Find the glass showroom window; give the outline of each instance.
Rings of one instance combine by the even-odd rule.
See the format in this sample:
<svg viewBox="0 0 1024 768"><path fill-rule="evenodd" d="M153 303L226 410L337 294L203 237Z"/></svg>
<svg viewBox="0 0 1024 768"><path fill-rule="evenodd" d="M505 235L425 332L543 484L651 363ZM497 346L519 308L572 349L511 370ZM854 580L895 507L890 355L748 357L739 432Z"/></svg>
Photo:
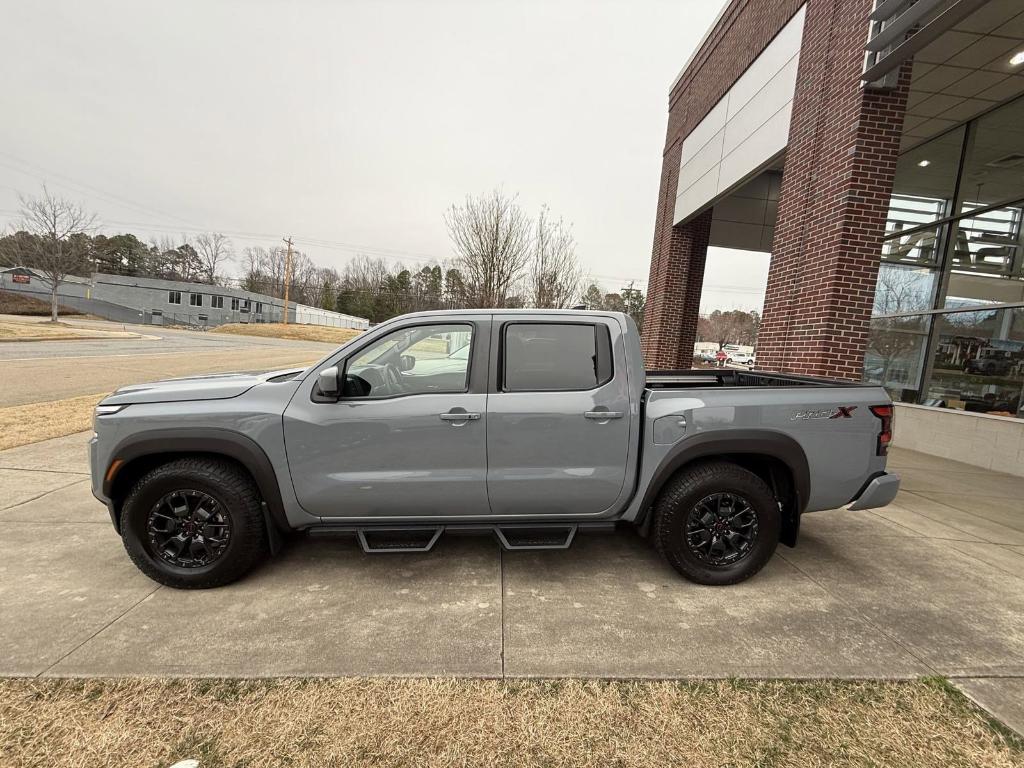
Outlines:
<svg viewBox="0 0 1024 768"><path fill-rule="evenodd" d="M1024 354L1024 140L1018 127L1024 122L1023 97L903 154L899 159L883 247L865 363L865 380L884 384L895 399L946 408L1022 418L1021 397Z"/></svg>
<svg viewBox="0 0 1024 768"><path fill-rule="evenodd" d="M1023 417L1022 396L1024 389L1024 307L943 313L936 316L935 334L936 338L931 375L924 404L990 414Z"/></svg>
<svg viewBox="0 0 1024 768"><path fill-rule="evenodd" d="M876 317L871 321L864 365L864 380L885 386L896 401L914 402L919 399L930 330L931 316L926 314L892 317Z"/></svg>

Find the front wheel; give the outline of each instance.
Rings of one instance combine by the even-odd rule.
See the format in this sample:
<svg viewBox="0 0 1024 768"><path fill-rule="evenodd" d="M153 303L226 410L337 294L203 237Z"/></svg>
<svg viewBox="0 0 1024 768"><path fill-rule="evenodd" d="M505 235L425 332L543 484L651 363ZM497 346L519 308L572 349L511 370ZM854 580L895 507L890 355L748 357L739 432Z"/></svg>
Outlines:
<svg viewBox="0 0 1024 768"><path fill-rule="evenodd" d="M656 548L674 569L688 579L699 584L718 586L738 583L755 575L770 559L778 543L781 525L780 509L771 491L762 478L731 462L715 461L686 468L663 490L655 505L653 534Z"/></svg>
<svg viewBox="0 0 1024 768"><path fill-rule="evenodd" d="M126 550L137 567L154 581L176 588L206 588L224 585L241 577L266 555L268 544L258 489L246 472L231 462L210 458L185 458L169 462L150 471L135 484L124 503L121 514L121 533Z"/></svg>

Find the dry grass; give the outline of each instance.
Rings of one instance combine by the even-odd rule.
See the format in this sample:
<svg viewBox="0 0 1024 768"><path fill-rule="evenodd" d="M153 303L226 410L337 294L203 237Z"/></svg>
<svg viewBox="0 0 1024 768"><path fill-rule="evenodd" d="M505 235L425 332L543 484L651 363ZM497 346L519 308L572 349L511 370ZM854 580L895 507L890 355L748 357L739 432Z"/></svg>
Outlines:
<svg viewBox="0 0 1024 768"><path fill-rule="evenodd" d="M941 681L893 682L649 682L425 680L362 679L254 681L155 680L11 680L0 682L0 751L9 766L167 766L177 760L196 757L203 768L222 766L610 766L631 767L719 765L742 766L1024 766L1021 741L997 726Z"/></svg>
<svg viewBox="0 0 1024 768"><path fill-rule="evenodd" d="M33 321L23 322L0 322L0 342L9 341L48 341L129 338L139 338L138 334L120 331L108 331L84 328L77 328L60 323Z"/></svg>
<svg viewBox="0 0 1024 768"><path fill-rule="evenodd" d="M59 323L55 324L34 322L20 323L0 322L0 341L19 340L65 340L78 338L81 333Z"/></svg>
<svg viewBox="0 0 1024 768"><path fill-rule="evenodd" d="M55 401L0 407L0 450L72 434L91 429L93 410L97 402L108 393L87 395Z"/></svg>
<svg viewBox="0 0 1024 768"><path fill-rule="evenodd" d="M15 291L0 291L0 314L46 316L50 315L51 307L49 302ZM59 304L59 315L80 315L79 311Z"/></svg>
<svg viewBox="0 0 1024 768"><path fill-rule="evenodd" d="M253 324L236 323L217 326L210 332L308 341L325 342L339 344L346 342L358 335L361 331L350 329L301 324L265 323Z"/></svg>

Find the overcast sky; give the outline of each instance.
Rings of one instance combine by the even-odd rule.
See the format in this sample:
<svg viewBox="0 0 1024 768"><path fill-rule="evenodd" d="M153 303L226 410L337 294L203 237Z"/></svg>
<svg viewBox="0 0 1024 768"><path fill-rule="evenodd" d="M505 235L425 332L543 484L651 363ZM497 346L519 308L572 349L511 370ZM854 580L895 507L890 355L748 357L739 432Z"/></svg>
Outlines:
<svg viewBox="0 0 1024 768"><path fill-rule="evenodd" d="M632 280L646 287L670 85L724 4L724 0L635 0L631 2L487 0L440 2L387 0L300 2L185 0L159 3L140 0L36 3L3 0L0 51L5 106L0 124L0 226L17 219L18 193L36 193L42 183L98 213L105 231L132 231L145 237L209 229L230 233L237 250L291 234L316 261L340 267L357 253L382 256L412 266L452 256L441 215L453 201L500 186L533 212L543 204L572 223L584 267L610 291ZM716 250L709 258L703 308L761 307L768 255Z"/></svg>

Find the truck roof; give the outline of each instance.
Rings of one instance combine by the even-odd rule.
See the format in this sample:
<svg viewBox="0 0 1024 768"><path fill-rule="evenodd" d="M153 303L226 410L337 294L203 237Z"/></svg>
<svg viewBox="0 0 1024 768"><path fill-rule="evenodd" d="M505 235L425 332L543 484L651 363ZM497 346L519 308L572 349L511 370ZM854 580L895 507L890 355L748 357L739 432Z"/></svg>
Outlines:
<svg viewBox="0 0 1024 768"><path fill-rule="evenodd" d="M441 316L451 316L455 317L467 315L496 314L548 315L557 316L621 316L625 313L607 310L542 309L530 308L518 309L482 308L480 309L461 309L427 310L405 314L391 318L387 322L403 318L426 316L436 317Z"/></svg>

